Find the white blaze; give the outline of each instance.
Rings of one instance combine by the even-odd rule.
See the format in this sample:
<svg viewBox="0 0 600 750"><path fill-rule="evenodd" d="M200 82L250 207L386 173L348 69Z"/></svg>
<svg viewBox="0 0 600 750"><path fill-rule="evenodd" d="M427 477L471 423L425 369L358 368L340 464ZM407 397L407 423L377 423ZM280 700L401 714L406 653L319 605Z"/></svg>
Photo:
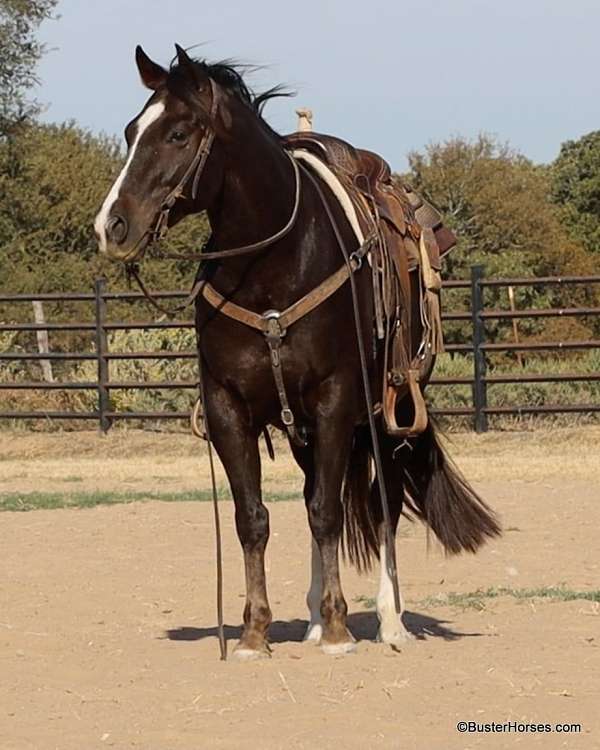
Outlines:
<svg viewBox="0 0 600 750"><path fill-rule="evenodd" d="M94 226L99 238L101 252L106 252L106 246L107 242L106 233L106 224L112 207L118 198L121 186L126 176L135 154L136 149L143 134L151 124L161 116L165 109L164 103L158 102L148 107L139 118L136 124L136 135L133 143L129 150L126 162L124 166L112 187L95 219Z"/></svg>

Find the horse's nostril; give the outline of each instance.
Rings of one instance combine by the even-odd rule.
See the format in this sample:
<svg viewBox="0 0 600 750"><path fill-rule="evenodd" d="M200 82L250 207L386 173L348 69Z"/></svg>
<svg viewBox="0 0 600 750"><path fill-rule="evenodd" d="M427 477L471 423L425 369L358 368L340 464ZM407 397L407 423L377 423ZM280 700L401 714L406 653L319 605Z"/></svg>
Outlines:
<svg viewBox="0 0 600 750"><path fill-rule="evenodd" d="M127 238L128 228L127 221L122 217L118 215L113 215L108 220L106 224L106 232L109 240L117 244L121 244Z"/></svg>

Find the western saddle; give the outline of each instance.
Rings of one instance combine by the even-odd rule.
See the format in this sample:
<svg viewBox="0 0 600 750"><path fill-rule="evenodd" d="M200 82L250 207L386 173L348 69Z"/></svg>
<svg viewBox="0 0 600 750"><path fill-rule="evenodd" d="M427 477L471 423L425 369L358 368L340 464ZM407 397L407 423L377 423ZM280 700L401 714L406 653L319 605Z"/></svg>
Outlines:
<svg viewBox="0 0 600 750"><path fill-rule="evenodd" d="M427 426L427 413L422 391L433 365L434 356L443 350L439 294L441 289L440 260L456 244L455 236L444 224L438 211L393 175L387 162L373 152L357 149L337 137L304 131L286 135L284 145L297 159L308 153L326 165L341 185L351 202L364 237L375 235L376 240L369 256L373 281L375 328L383 350L383 383L380 406L386 430L394 436L407 438L420 434ZM398 403L408 396L412 405L412 424L398 425ZM419 310L423 330L420 342L415 346L412 315ZM413 296L417 292L420 304L415 305Z"/></svg>

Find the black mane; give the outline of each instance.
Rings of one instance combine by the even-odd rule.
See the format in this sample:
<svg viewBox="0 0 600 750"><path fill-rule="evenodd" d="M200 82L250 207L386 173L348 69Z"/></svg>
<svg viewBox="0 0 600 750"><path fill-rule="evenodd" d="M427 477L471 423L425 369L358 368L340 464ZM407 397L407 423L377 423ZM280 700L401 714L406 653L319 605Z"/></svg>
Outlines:
<svg viewBox="0 0 600 750"><path fill-rule="evenodd" d="M280 137L264 118L263 111L267 102L275 98L293 96L294 92L289 90L282 84L276 85L261 93L254 92L244 79L244 74L257 69L254 67L230 60L225 60L212 63L205 60L193 60L194 66L202 76L207 76L225 90L232 94L252 111L266 128L276 137ZM168 87L172 89L175 94L185 99L193 98L196 92L196 85L187 69L178 63L176 58L170 66Z"/></svg>

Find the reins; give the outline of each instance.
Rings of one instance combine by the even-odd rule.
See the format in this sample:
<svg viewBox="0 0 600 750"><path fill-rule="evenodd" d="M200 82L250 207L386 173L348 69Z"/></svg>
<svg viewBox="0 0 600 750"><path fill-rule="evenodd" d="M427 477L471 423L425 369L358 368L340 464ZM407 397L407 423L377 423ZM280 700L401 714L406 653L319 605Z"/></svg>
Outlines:
<svg viewBox="0 0 600 750"><path fill-rule="evenodd" d="M292 211L286 224L277 232L263 240L223 251L203 252L196 254L183 254L163 253L162 257L166 259L188 260L202 263L211 260L225 260L231 258L244 256L267 248L285 237L292 230L296 223L299 210L301 194L301 184L299 167L293 156L286 151L293 167L295 182L295 196ZM127 273L133 278L148 301L163 314L171 317L189 307L196 299L204 284L202 279L196 281L189 294L181 304L169 309L160 304L147 288L141 278L137 262L126 263ZM181 181L177 188L170 193L167 201L171 201L172 197L177 195L169 207L162 210L153 230L149 230L143 237L149 234L159 237L163 235L168 223L168 215L178 197L182 196L185 182ZM203 169L207 159L198 161L198 169ZM192 172L189 168L184 176L185 181L190 179ZM193 180L195 186L198 172Z"/></svg>
<svg viewBox="0 0 600 750"><path fill-rule="evenodd" d="M198 254L190 254L184 253L180 254L166 253L161 256L167 259L184 260L188 260L202 262L209 260L219 260L246 255L266 248L284 238L294 227L297 219L300 202L301 186L300 175L298 165L293 157L286 150L286 153L289 157L293 167L295 179L295 196L293 208L288 222L277 232L263 240L257 242L234 248L220 251L210 252L202 252Z"/></svg>

